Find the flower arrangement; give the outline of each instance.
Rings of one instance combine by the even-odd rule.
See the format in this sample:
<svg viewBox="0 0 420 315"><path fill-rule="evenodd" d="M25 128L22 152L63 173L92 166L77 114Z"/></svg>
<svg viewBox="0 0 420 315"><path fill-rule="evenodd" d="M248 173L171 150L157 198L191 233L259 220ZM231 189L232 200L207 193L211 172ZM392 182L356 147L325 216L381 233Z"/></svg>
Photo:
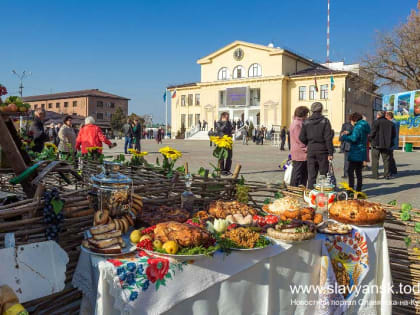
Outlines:
<svg viewBox="0 0 420 315"><path fill-rule="evenodd" d="M354 199L367 199L367 197L366 193L360 192L357 191L350 187L348 183L346 182L342 182L339 184L339 188L343 189L354 194Z"/></svg>
<svg viewBox="0 0 420 315"><path fill-rule="evenodd" d="M145 152L138 151L134 149L128 149L128 152L132 154L132 157L130 162L129 165L134 166L138 166L142 165L146 162L144 158L144 156L148 155L148 152L144 151Z"/></svg>
<svg viewBox="0 0 420 315"><path fill-rule="evenodd" d="M162 167L164 170L168 178L170 178L173 176L175 163L181 156L182 158L182 153L179 151L168 146L165 147L160 149L159 152L162 154L163 158ZM180 167L175 170L182 172L183 168L184 167ZM156 164L159 166L160 165L158 157L156 160Z"/></svg>
<svg viewBox="0 0 420 315"><path fill-rule="evenodd" d="M220 166L223 159L227 159L229 152L229 150L231 150L233 146L233 142L232 137L227 136L229 135L225 135L222 137L216 136L212 136L210 137L210 141L214 143L216 146L214 150L213 151L213 156L217 158L218 160L218 165L217 170L220 171Z"/></svg>
<svg viewBox="0 0 420 315"><path fill-rule="evenodd" d="M84 159L96 161L102 163L104 159L104 155L102 153L102 147L89 147L87 148L88 154L84 156L86 158Z"/></svg>
<svg viewBox="0 0 420 315"><path fill-rule="evenodd" d="M52 149L54 153L56 153L58 149L56 145L54 143L46 142L44 145L44 147L48 149Z"/></svg>

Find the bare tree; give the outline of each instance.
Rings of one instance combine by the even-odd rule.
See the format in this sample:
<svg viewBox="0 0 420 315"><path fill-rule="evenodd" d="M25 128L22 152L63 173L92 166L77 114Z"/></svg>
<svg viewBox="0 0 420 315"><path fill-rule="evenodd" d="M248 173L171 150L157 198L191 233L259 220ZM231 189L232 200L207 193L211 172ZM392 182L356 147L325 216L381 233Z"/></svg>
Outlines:
<svg viewBox="0 0 420 315"><path fill-rule="evenodd" d="M409 90L420 89L420 0L418 0L417 7L418 11L412 10L408 18L406 23L398 26L391 33L379 33L376 44L376 52L373 54L367 54L362 60L362 65L367 72L373 75L376 84L380 87L389 86Z"/></svg>

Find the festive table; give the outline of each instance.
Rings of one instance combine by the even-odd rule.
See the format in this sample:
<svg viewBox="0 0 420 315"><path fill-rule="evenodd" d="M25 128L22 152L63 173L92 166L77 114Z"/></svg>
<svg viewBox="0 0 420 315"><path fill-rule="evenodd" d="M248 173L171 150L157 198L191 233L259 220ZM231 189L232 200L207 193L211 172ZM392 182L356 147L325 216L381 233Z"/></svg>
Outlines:
<svg viewBox="0 0 420 315"><path fill-rule="evenodd" d="M352 237L341 237L318 234L316 239L293 245L278 243L270 247L254 251L235 251L228 255L217 252L213 257L186 263L158 257L151 257L142 252L139 257L122 257L115 259L108 259L82 251L73 280L73 285L84 292L81 314L90 314L182 314L339 314L346 310L350 313L369 314L391 314L391 294L389 290L363 290L359 294L351 293L344 299L342 295L327 291L328 286L337 284L333 267L339 270L346 258L348 271L345 275L350 277L350 282L362 286L385 288L390 286L391 280L387 248L387 241L385 231L381 228L363 228L354 230Z"/></svg>

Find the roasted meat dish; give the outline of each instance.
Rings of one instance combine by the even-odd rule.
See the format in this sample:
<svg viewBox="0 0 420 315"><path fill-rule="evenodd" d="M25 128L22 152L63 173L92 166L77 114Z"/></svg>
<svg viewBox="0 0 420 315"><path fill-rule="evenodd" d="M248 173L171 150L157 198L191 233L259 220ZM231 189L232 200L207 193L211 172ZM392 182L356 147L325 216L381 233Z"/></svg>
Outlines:
<svg viewBox="0 0 420 315"><path fill-rule="evenodd" d="M175 241L182 247L192 247L196 246L205 245L209 243L211 237L209 233L205 230L198 227L187 224L172 221L157 224L154 233L155 238L163 243L170 240Z"/></svg>

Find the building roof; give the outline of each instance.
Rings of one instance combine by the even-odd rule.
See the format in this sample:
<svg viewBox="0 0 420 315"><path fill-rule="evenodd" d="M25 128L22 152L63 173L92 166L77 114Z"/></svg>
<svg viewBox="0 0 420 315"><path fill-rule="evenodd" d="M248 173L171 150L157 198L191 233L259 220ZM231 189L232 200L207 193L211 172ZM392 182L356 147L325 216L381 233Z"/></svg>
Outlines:
<svg viewBox="0 0 420 315"><path fill-rule="evenodd" d="M302 70L290 75L291 78L297 77L312 76L332 75L337 74L346 74L350 72L346 71L339 71L326 68L322 66L318 66L316 67L310 68Z"/></svg>
<svg viewBox="0 0 420 315"><path fill-rule="evenodd" d="M197 83L195 82L191 82L193 83L187 83L176 85L172 85L167 87L167 89L172 89L176 88L189 87L197 86Z"/></svg>
<svg viewBox="0 0 420 315"><path fill-rule="evenodd" d="M23 97L23 102L28 102L46 100L62 99L66 98L83 97L92 96L110 98L127 100L131 99L127 98L113 94L101 91L98 89L88 89L86 90L74 91L58 93L50 94L39 95L33 96Z"/></svg>
<svg viewBox="0 0 420 315"><path fill-rule="evenodd" d="M319 64L313 60L308 58L289 49L285 49L280 47L267 46L259 44L251 43L244 41L237 40L233 42L198 60L197 63L200 64L210 63L212 59L229 50L237 46L244 46L266 51L271 55L281 54L285 54L293 56L309 64L315 65Z"/></svg>

